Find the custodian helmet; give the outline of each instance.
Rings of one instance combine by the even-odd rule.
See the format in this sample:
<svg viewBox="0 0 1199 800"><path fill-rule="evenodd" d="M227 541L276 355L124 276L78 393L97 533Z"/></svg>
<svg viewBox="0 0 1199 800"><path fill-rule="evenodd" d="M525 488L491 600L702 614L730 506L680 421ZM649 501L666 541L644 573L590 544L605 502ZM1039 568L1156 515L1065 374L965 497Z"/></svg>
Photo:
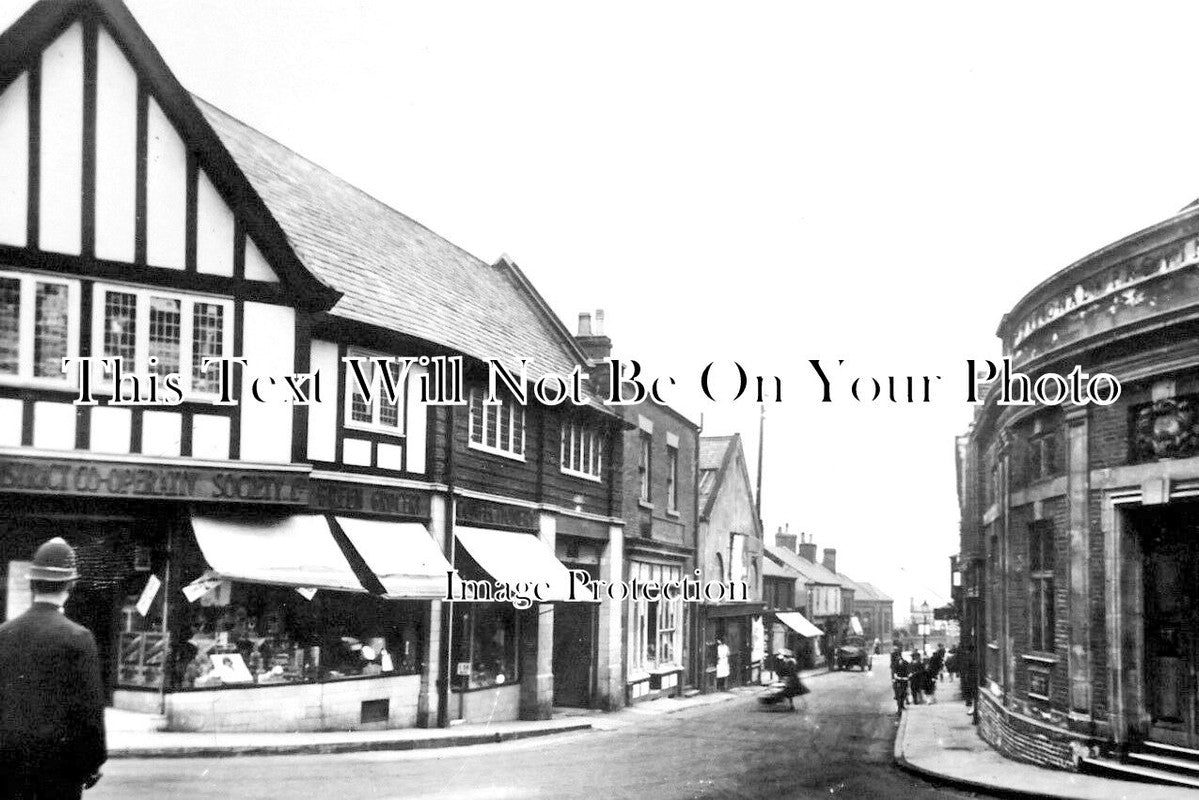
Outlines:
<svg viewBox="0 0 1199 800"><path fill-rule="evenodd" d="M78 579L76 554L73 548L61 537L55 537L42 544L35 553L29 574L30 580L53 582L65 582Z"/></svg>

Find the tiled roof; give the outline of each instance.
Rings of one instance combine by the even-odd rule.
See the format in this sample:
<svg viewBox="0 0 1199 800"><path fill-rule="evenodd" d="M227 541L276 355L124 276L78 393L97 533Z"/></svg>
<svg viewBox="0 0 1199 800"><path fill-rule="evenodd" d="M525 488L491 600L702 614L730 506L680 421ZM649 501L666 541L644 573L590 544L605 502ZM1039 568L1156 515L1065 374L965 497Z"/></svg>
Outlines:
<svg viewBox="0 0 1199 800"><path fill-rule="evenodd" d="M498 358L508 369L517 370L521 357L530 358L530 377L536 378L548 371L567 373L579 363L556 321L536 304L505 259L493 267L359 189L194 95L195 103L278 222L302 263L323 282L344 293L331 314L409 335L481 359Z"/></svg>
<svg viewBox="0 0 1199 800"><path fill-rule="evenodd" d="M863 582L858 582L859 587L865 590L867 595L863 597L855 596L855 599L864 599L876 602L893 602L892 598L888 596L876 587L869 583Z"/></svg>
<svg viewBox="0 0 1199 800"><path fill-rule="evenodd" d="M717 437L701 437L699 452L699 470L718 470L722 464L727 450L735 436L719 436Z"/></svg>
<svg viewBox="0 0 1199 800"><path fill-rule="evenodd" d="M769 577L779 577L793 579L793 580L801 577L800 573L792 568L778 564L770 558L765 558L763 561L763 575Z"/></svg>
<svg viewBox="0 0 1199 800"><path fill-rule="evenodd" d="M717 477L719 473L719 469L705 469L700 471L699 482L699 507L706 508L712 492L716 485Z"/></svg>
<svg viewBox="0 0 1199 800"><path fill-rule="evenodd" d="M821 565L808 561L792 551L786 549L767 545L765 549L768 555L775 560L796 571L808 582L823 585L840 586L842 581L837 576Z"/></svg>

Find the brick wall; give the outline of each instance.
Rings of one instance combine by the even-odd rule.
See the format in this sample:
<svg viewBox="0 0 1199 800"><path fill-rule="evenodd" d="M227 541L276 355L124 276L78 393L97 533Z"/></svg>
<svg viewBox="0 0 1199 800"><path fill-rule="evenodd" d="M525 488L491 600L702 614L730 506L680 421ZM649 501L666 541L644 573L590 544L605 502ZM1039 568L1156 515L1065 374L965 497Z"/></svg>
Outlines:
<svg viewBox="0 0 1199 800"><path fill-rule="evenodd" d="M979 693L980 734L985 741L1007 757L1023 762L1069 770L1074 770L1072 738L1065 736L1055 736L1051 730L1028 723L1016 716L1007 714L986 691Z"/></svg>

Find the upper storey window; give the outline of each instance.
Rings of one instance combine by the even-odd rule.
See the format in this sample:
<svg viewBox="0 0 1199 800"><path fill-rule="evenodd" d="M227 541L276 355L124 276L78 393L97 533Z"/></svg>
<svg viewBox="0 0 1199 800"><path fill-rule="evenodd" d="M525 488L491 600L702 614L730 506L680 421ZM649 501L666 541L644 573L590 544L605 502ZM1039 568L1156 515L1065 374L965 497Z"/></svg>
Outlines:
<svg viewBox="0 0 1199 800"><path fill-rule="evenodd" d="M603 462L603 442L599 434L593 429L580 423L564 423L561 428L560 465L563 473L594 480L600 479Z"/></svg>
<svg viewBox="0 0 1199 800"><path fill-rule="evenodd" d="M352 368L346 369L347 397L345 426L349 428L375 431L399 436L405 433L402 410L403 400L406 395L404 369L399 361L375 354L350 350L348 356L357 360L363 377L371 387L369 401L362 392L359 379ZM380 359L385 359L387 374L380 372Z"/></svg>
<svg viewBox="0 0 1199 800"><path fill-rule="evenodd" d="M469 447L524 461L525 445L525 409L510 396L501 394L497 404L484 403L485 392L480 388L474 387L469 392Z"/></svg>
<svg viewBox="0 0 1199 800"><path fill-rule="evenodd" d="M0 381L57 387L68 387L68 377L62 370L62 358L76 356L79 321L79 282L46 276L0 271Z"/></svg>
<svg viewBox="0 0 1199 800"><path fill-rule="evenodd" d="M232 355L233 308L230 300L197 296L126 286L96 285L94 299L93 342L101 357L122 357L124 372L149 372L164 376L171 373L180 374L180 387L186 396L217 395L219 382L219 368L214 365L205 370L204 360Z"/></svg>

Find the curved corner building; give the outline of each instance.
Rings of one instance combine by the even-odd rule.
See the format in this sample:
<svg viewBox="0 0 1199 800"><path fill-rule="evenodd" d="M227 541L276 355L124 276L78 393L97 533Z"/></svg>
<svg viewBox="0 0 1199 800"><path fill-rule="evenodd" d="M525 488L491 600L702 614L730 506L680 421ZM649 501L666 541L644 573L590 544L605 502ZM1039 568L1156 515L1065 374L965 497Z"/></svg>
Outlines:
<svg viewBox="0 0 1199 800"><path fill-rule="evenodd" d="M1049 372L1068 374L1077 364L1087 373L1109 372L1121 382L1123 393L1113 405L1016 406L999 404L996 382L957 446L961 524L961 588L955 590L963 624L963 645L976 649L977 717L983 737L1007 756L1061 768L1159 771L1199 750L1199 270L1199 204L1192 204L1176 215L1086 256L1034 287L1001 321L998 334L1014 368L1033 377Z"/></svg>

